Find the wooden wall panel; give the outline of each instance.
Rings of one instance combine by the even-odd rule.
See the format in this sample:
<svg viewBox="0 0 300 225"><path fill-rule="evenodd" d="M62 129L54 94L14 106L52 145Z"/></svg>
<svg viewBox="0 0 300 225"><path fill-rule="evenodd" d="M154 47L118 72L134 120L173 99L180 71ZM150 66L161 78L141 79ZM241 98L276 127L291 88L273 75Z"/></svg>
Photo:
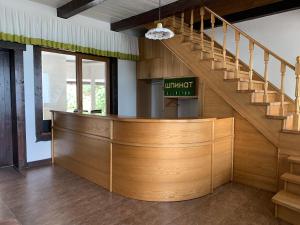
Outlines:
<svg viewBox="0 0 300 225"><path fill-rule="evenodd" d="M110 178L110 142L96 137L87 136L66 130L60 129L54 129L54 133L55 163L105 188L109 190Z"/></svg>
<svg viewBox="0 0 300 225"><path fill-rule="evenodd" d="M204 103L203 106L203 117L206 118L212 118L210 117L220 118L233 117L234 109L229 105L218 95L211 89L206 85L204 85L203 94Z"/></svg>
<svg viewBox="0 0 300 225"><path fill-rule="evenodd" d="M227 136L229 137L220 138L216 140L215 139L213 162L213 173L214 175L213 180L214 188L226 183L232 179L232 170L233 154L232 150L233 144L233 136Z"/></svg>
<svg viewBox="0 0 300 225"><path fill-rule="evenodd" d="M267 190L276 192L277 188L277 160L278 155L277 148L272 144L259 132L246 120L237 113L235 113L235 138L234 161L234 179L235 181L243 183Z"/></svg>
<svg viewBox="0 0 300 225"><path fill-rule="evenodd" d="M155 41L144 38L139 38L140 57L140 61L137 62L137 79L152 79L180 77L193 77L194 75L180 60L159 41Z"/></svg>
<svg viewBox="0 0 300 225"><path fill-rule="evenodd" d="M222 118L230 116L234 116L235 120L234 156L234 175L233 180L248 185L275 192L277 189L277 169L278 155L277 148L272 144L254 127L245 119L242 117L218 95L208 87L205 84L204 93L203 117L213 117Z"/></svg>
<svg viewBox="0 0 300 225"><path fill-rule="evenodd" d="M151 92L152 94L151 87L151 82L148 80L143 80L139 79L141 80L137 80L137 116L140 117L147 118L151 118Z"/></svg>

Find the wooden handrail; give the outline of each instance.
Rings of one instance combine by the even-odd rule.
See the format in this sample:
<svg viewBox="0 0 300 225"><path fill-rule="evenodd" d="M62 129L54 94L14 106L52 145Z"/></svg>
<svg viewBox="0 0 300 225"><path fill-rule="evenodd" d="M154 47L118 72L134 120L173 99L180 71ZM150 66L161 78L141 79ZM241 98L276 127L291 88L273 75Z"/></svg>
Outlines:
<svg viewBox="0 0 300 225"><path fill-rule="evenodd" d="M285 65L293 70L295 70L295 66L291 64L281 57L279 56L275 53L266 47L244 32L239 29L239 28L234 25L230 23L214 12L208 8L204 6L204 9L215 16L217 18L223 22L225 23L232 28L237 32L246 38L253 43L261 48L265 51L269 53L272 56L277 59L281 62L285 64Z"/></svg>

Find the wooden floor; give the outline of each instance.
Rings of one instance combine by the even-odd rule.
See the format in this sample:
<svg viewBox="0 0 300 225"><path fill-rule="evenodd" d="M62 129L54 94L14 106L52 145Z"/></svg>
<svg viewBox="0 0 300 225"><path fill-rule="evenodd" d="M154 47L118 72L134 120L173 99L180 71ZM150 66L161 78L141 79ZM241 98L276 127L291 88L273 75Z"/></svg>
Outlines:
<svg viewBox="0 0 300 225"><path fill-rule="evenodd" d="M275 219L273 215L274 209L271 200L273 193L266 192L261 190L238 184L228 184L217 189L215 193L198 199L188 201L169 203L156 203L132 200L109 192L59 167L43 167L32 169L19 173L10 168L0 169L0 221L6 219L17 219L22 225L80 225L184 225L273 225L286 224Z"/></svg>

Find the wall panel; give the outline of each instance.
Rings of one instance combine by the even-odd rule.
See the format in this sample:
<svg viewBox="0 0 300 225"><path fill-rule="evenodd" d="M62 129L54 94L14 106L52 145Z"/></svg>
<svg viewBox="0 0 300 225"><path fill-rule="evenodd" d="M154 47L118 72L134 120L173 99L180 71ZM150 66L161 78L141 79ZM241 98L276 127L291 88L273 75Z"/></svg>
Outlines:
<svg viewBox="0 0 300 225"><path fill-rule="evenodd" d="M254 127L213 91L209 87L205 86L204 93L203 117L213 117L222 118L230 116L234 116L235 120L234 156L233 165L234 170L233 173L233 180L237 182L274 192L277 190L277 159L278 155L277 148L272 144Z"/></svg>

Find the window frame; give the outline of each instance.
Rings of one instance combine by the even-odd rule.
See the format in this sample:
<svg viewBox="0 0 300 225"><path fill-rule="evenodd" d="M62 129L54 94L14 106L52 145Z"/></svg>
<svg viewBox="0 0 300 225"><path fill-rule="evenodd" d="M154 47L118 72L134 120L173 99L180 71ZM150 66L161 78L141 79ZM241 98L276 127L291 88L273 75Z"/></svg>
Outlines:
<svg viewBox="0 0 300 225"><path fill-rule="evenodd" d="M34 58L34 76L35 110L36 139L36 142L43 141L47 141L51 140L51 132L44 132L43 129L46 120L43 120L43 101L42 78L42 51L75 56L76 62L76 85L77 105L77 109L82 110L83 105L82 100L83 95L82 94L82 60L85 59L90 60L101 61L106 63L105 85L106 91L106 110L107 114L111 113L110 108L111 110L111 100L110 96L111 90L111 78L110 74L111 64L110 66L111 59L107 57L97 56L74 52L60 50L42 47L38 46L34 46L34 50L33 54ZM112 103L113 105L116 103Z"/></svg>

